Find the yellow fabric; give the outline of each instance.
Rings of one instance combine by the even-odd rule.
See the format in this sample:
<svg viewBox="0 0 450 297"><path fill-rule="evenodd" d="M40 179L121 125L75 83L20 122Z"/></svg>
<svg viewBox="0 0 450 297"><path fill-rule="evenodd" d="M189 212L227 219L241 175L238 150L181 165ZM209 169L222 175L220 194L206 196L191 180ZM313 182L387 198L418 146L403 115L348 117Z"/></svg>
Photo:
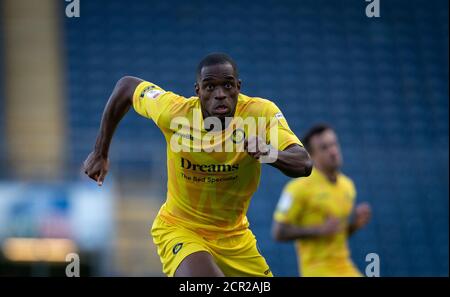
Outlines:
<svg viewBox="0 0 450 297"><path fill-rule="evenodd" d="M193 253L201 251L206 251L212 255L217 265L226 276L251 276L256 277L273 276L265 260L258 251L255 237L249 228L242 234L222 238L210 239L204 238L194 231L178 226L167 223L158 216L155 220L153 224L151 233L163 266L163 272L169 276L174 276L176 270L182 261L188 256Z"/></svg>
<svg viewBox="0 0 450 297"><path fill-rule="evenodd" d="M245 126L241 126L234 120L224 131L216 132L207 132L204 128L203 119L200 115L201 125L187 130L186 125L194 126L196 115L200 114L200 101L198 97L185 98L163 89L149 82L142 82L135 90L133 98L134 109L141 115L152 119L164 134L167 144L168 189L166 202L160 210L159 215L164 221L171 224L185 227L204 237L213 238L225 237L233 235L245 234L249 224L246 215L251 197L256 190L260 179L260 163L251 157L245 152L210 152L199 150L199 141L207 136L216 137L221 136L223 140L214 145L206 146L207 149L223 147L231 143L236 146L243 145L243 133L247 138L251 134ZM269 133L269 128L277 125L278 141L271 144L281 151L291 144L302 145L300 141L290 129L287 123L277 106L269 100L250 97L240 94L238 100L234 117L249 118L263 117L267 119L266 127L258 135ZM175 136L179 138L175 143L187 151L176 152L172 150L172 141ZM276 121L269 121L275 117Z"/></svg>
<svg viewBox="0 0 450 297"><path fill-rule="evenodd" d="M348 225L356 194L354 185L350 178L342 174L338 175L336 183L331 183L318 169L314 169L310 177L295 179L289 182L285 187L274 215L274 219L279 222L305 227L317 226L325 223L328 217L333 217L341 220L341 231L334 235L320 238L296 240L296 248L299 259L299 268L302 276L361 276L361 274L352 262L347 241L348 237Z"/></svg>

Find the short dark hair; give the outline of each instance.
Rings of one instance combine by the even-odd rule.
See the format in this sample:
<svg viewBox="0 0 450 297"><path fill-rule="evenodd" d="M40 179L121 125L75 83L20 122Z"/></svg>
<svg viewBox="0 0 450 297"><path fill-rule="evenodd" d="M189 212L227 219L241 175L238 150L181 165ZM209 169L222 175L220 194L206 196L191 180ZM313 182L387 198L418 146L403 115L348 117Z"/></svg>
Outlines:
<svg viewBox="0 0 450 297"><path fill-rule="evenodd" d="M325 130L330 130L334 131L332 127L325 123L318 123L320 124L316 124L309 129L302 139L302 142L306 150L310 153L311 153L311 138L316 135L322 134Z"/></svg>
<svg viewBox="0 0 450 297"><path fill-rule="evenodd" d="M237 66L235 62L231 57L224 53L216 52L218 53L213 53L209 54L202 59L198 65L196 75L198 80L199 76L200 77L203 66L204 67L220 64L225 64L229 63L233 68L236 78L238 77L238 70Z"/></svg>

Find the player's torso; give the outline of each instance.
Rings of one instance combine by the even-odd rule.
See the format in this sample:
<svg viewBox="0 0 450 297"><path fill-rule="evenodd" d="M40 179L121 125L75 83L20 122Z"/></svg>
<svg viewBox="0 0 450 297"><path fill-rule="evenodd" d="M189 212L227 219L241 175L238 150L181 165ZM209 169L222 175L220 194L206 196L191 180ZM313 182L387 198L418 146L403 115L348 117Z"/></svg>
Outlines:
<svg viewBox="0 0 450 297"><path fill-rule="evenodd" d="M324 179L326 178L315 171L308 183L308 190L309 196L302 216L299 222L302 226L316 226L324 224L328 218L337 218L340 222L340 232L332 236L323 237L312 240L301 240L297 242L299 249L303 256L303 262L313 263L322 259L333 259L339 263L350 261L347 240L347 234L348 222L353 206L354 194L345 176L339 175L336 183L332 183Z"/></svg>
<svg viewBox="0 0 450 297"><path fill-rule="evenodd" d="M189 98L173 117L170 124L164 124L167 128L163 130L167 143L168 189L168 199L166 207L172 214L206 224L213 224L217 226L227 227L243 220L251 197L256 190L259 182L260 172L260 163L248 155L244 150L244 140L249 132L249 126L235 118L254 118L258 115L253 111L246 108L246 100L240 100L236 108L235 116L225 130L207 131L205 127L205 121L202 116L198 98Z"/></svg>
<svg viewBox="0 0 450 297"><path fill-rule="evenodd" d="M317 176L317 171L314 176L312 176L308 184L308 201L305 207L304 214L300 220L302 225L311 226L324 223L329 217L333 217L345 222L348 220L352 210L354 197L351 189L342 174L339 175L336 183L325 181L323 176Z"/></svg>

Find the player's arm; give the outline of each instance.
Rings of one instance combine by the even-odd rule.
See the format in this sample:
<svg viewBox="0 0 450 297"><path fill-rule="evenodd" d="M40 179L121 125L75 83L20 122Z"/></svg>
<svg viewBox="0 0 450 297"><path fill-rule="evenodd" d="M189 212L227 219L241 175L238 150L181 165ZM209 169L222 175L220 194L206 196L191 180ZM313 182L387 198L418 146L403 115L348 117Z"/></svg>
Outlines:
<svg viewBox="0 0 450 297"><path fill-rule="evenodd" d="M275 221L274 219L272 227L272 237L277 241L288 241L300 239L310 239L320 237L333 235L339 231L340 225L339 220L335 218L329 218L324 224L316 226L306 227L298 226L293 224Z"/></svg>
<svg viewBox="0 0 450 297"><path fill-rule="evenodd" d="M94 149L88 156L83 165L85 174L97 182L101 186L108 171L109 163L108 157L110 144L115 130L118 124L133 104L133 94L135 89L142 81L141 79L129 76L125 76L118 81L115 86L104 109L101 122Z"/></svg>
<svg viewBox="0 0 450 297"><path fill-rule="evenodd" d="M322 224L318 224L313 226L304 226L302 219L306 214L308 210L308 200L312 198L307 191L307 187L303 185L299 187L294 182L290 182L284 189L274 212L272 228L272 237L277 241L287 241L301 239L310 239L319 237L332 235L339 231L341 225L338 219L330 217Z"/></svg>
<svg viewBox="0 0 450 297"><path fill-rule="evenodd" d="M287 176L295 178L308 176L311 174L313 163L308 153L302 146L295 144L290 145L281 151L277 150L272 146L267 144L259 137L252 137L245 141L245 149L252 157L264 163L267 163L283 172ZM263 160L264 157L267 160Z"/></svg>
<svg viewBox="0 0 450 297"><path fill-rule="evenodd" d="M277 152L277 160L273 163L268 163L272 166L278 169L286 175L293 178L301 177L305 177L310 175L312 170L313 164L312 160L307 152L304 148L297 144L289 145L285 150Z"/></svg>
<svg viewBox="0 0 450 297"><path fill-rule="evenodd" d="M263 105L263 113L266 117L268 124L266 127L266 132L265 139L262 139L260 135L251 136L245 141L244 146L249 155L263 163L267 163L278 169L286 175L293 178L309 176L311 174L313 163L307 151L303 147L300 141L291 130L286 120L278 107L272 101ZM275 130L276 134L272 134Z"/></svg>
<svg viewBox="0 0 450 297"><path fill-rule="evenodd" d="M353 235L356 231L362 228L370 221L371 213L371 209L369 204L367 203L361 203L355 207L353 218L348 227L348 233L349 235Z"/></svg>

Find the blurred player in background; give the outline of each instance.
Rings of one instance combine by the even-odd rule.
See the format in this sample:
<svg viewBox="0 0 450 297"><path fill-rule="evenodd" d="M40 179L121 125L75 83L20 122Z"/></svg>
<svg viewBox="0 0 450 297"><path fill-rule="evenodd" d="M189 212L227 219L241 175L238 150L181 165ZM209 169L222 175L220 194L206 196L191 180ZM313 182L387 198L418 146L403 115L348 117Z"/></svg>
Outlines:
<svg viewBox="0 0 450 297"><path fill-rule="evenodd" d="M348 244L348 237L368 223L371 215L371 209L367 203L361 203L355 207L353 219L351 218L356 192L354 185L351 179L340 172L342 161L340 148L336 134L331 127L322 124L312 127L303 139L305 147L312 157L314 164L313 172L309 177L291 180L285 187L274 214L273 237L278 241L286 241L295 240L300 272L302 276L362 276L351 260Z"/></svg>
<svg viewBox="0 0 450 297"><path fill-rule="evenodd" d="M163 272L170 276L272 276L271 272L265 260L258 251L255 237L249 229L246 214L251 197L256 190L259 182L262 159L277 156L268 163L287 175L293 177L309 176L312 169L312 161L300 141L290 129L278 107L269 100L249 97L240 93L241 84L235 62L225 54L216 53L206 56L197 67L196 97L186 98L164 90L155 84L133 77L125 77L119 80L106 106L94 150L88 157L84 164L85 173L101 185L108 170L108 151L115 128L132 105L140 115L152 119L164 134L167 144L168 189L166 202L161 208L153 224L151 232L163 265ZM267 133L266 129L273 128L278 132L276 147L265 141L261 134L255 135L244 129L236 129L226 120L231 118L232 122L238 117L245 119L259 117L275 119L274 127L264 127L263 135ZM218 146L231 139L234 144L242 143L245 149L241 151L207 151L204 147L196 152L199 137L203 139L207 136L222 136ZM189 125L195 121L196 110L202 123L198 128L183 129L184 125ZM180 151L173 149L179 142L172 143L173 136L181 137L184 149ZM206 124L207 119L218 119L217 127Z"/></svg>

